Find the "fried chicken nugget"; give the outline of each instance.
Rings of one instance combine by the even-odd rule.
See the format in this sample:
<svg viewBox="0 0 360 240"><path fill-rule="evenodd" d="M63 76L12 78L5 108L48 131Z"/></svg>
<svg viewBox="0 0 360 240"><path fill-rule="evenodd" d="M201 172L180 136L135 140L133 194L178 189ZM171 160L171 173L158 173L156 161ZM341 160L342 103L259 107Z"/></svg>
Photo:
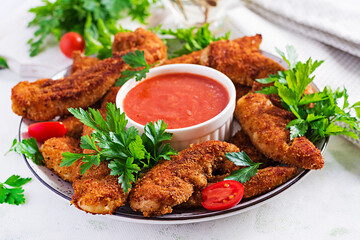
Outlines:
<svg viewBox="0 0 360 240"><path fill-rule="evenodd" d="M268 99L266 95L259 93L251 93L238 100L235 112L235 116L239 121L241 126L250 138L252 142L260 152L261 152L267 157L285 164L307 169L320 169L324 166L324 161L320 151L306 137L299 137L290 141L290 133L286 126L294 117L293 114L283 109L277 107Z"/></svg>
<svg viewBox="0 0 360 240"><path fill-rule="evenodd" d="M62 116L68 113L67 109L71 107L75 108L91 106L105 95L105 94L115 83L120 76L121 78L121 72L130 67L122 61L122 56L137 49L145 52L145 58L148 64L159 62L166 57L166 47L162 40L153 33L143 29L139 29L130 33L118 33L115 38L130 43L125 47L131 47L131 49L126 49L119 53L115 51L113 56L98 62L88 68L77 71L73 74L64 78L56 80L48 79L41 79L31 83L27 81L18 83L12 90L12 108L15 113L25 118L37 121L43 121L50 120L57 116ZM140 39L133 43L134 38ZM114 44L118 44L115 40Z"/></svg>
<svg viewBox="0 0 360 240"><path fill-rule="evenodd" d="M57 175L61 177L64 181L72 182L75 177L78 176L78 167L81 161L78 161L68 167L66 166L60 168L60 164L63 158L62 153L67 152L77 153L81 153L82 149L79 146L79 141L73 138L69 137L64 137L58 138L54 137L56 138L51 138L45 141L43 145L40 147L40 151L44 158L43 162L44 162L45 166L51 170Z"/></svg>
<svg viewBox="0 0 360 240"><path fill-rule="evenodd" d="M213 172L224 166L222 162L227 161L231 163L224 155L228 152L237 152L238 148L231 144L225 142L215 141L207 141L193 146L180 152L179 155L173 155L170 161L164 161L158 164L146 173L142 178L137 181L130 194L130 205L133 210L142 212L145 217L164 214L171 213L173 207L185 202L189 199L196 189L202 190L206 187L208 178L212 176Z"/></svg>

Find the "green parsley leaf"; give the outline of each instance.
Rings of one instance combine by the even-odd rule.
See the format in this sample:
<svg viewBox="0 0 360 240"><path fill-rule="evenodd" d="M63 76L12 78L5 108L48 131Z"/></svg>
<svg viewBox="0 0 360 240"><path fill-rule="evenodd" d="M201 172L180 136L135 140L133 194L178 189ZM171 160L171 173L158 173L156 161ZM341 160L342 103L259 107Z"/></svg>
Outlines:
<svg viewBox="0 0 360 240"><path fill-rule="evenodd" d="M12 187L20 187L25 184L31 180L31 178L22 178L18 175L13 175L7 179L4 184L6 184Z"/></svg>
<svg viewBox="0 0 360 240"><path fill-rule="evenodd" d="M43 50L49 35L53 35L58 42L64 33L72 31L77 32L83 36L85 40L85 55L91 55L97 53L99 58L103 58L110 57L112 53L111 47L114 34L125 30L121 26L117 26L116 22L120 19L131 15L133 20L137 20L144 24L149 14L149 9L151 4L157 2L154 0L133 0L129 1L119 0L71 0L62 0L48 1L44 0L42 6L34 7L28 11L35 14L34 19L27 25L30 27L37 27L34 36L28 42L30 45L30 56L35 56Z"/></svg>
<svg viewBox="0 0 360 240"><path fill-rule="evenodd" d="M111 170L110 174L114 176L119 176L118 181L122 186L124 193L127 193L131 187L131 183L135 182L135 178L133 174L133 173L137 173L141 170L139 166L136 164L134 164L134 158L127 158L124 164L123 160L122 162L117 159L112 161L108 165Z"/></svg>
<svg viewBox="0 0 360 240"><path fill-rule="evenodd" d="M153 29L153 31L165 37L163 38L168 46L168 55L169 59L191 53L192 52L204 49L206 47L211 43L223 39L228 40L231 33L227 32L224 36L218 37L214 36L209 29L209 24L207 23L200 27L183 28L179 28L175 30L171 29L161 29L161 26ZM175 37L170 39L169 36ZM169 43L171 46L170 48Z"/></svg>
<svg viewBox="0 0 360 240"><path fill-rule="evenodd" d="M286 129L289 129L290 127L290 140L292 140L297 137L304 136L306 133L308 129L308 124L306 120L300 119L296 119L291 121L290 121L286 127Z"/></svg>
<svg viewBox="0 0 360 240"><path fill-rule="evenodd" d="M69 167L70 166L78 160L82 158L83 157L87 156L89 154L77 153L63 152L65 153L62 153L63 158L60 164L60 167L64 167L65 166Z"/></svg>
<svg viewBox="0 0 360 240"><path fill-rule="evenodd" d="M242 152L236 152L226 153L225 156L236 165L239 166L247 166L246 168L242 168L234 171L227 177L223 180L234 180L239 182L244 183L250 180L250 178L254 176L257 172L258 168L261 163L254 163L244 151L240 151Z"/></svg>
<svg viewBox="0 0 360 240"><path fill-rule="evenodd" d="M0 56L0 69L3 68L9 68L9 67L5 58Z"/></svg>
<svg viewBox="0 0 360 240"><path fill-rule="evenodd" d="M24 191L22 188L23 185L27 183L32 179L30 178L21 178L21 177L17 175L13 175L7 179L4 183L0 183L0 204L5 203L11 204L14 205L24 204L25 202L25 198L23 193Z"/></svg>
<svg viewBox="0 0 360 240"><path fill-rule="evenodd" d="M134 127L126 128L127 121L124 112L120 114L120 110L116 108L114 104L107 103L106 121L98 110L90 108L86 112L82 109L68 109L71 113L86 125L95 129L91 136L82 136L80 145L82 149L88 149L93 150L93 153L85 154L71 153L69 152L63 153L64 158L59 166L69 166L80 159L85 163L81 165L81 175L94 165L98 165L103 161L108 161L108 166L111 170L111 175L118 176L118 180L125 193L131 188L131 184L137 179L140 173L153 166L161 159L170 159L170 156L178 153L172 149L169 144L163 144L164 141L170 140L172 135L166 132L166 124L162 121L146 124L144 128L144 133L141 137L138 130Z"/></svg>
<svg viewBox="0 0 360 240"><path fill-rule="evenodd" d="M13 151L20 154L24 154L27 158L31 159L35 164L40 165L44 165L43 160L44 159L39 149L36 140L37 139L31 138L27 139L24 139L20 142L17 141L17 139L14 139L11 147L9 151L9 152Z"/></svg>
<svg viewBox="0 0 360 240"><path fill-rule="evenodd" d="M122 57L123 61L127 64L133 69L137 69L138 70L129 70L129 69L122 71L122 75L125 76L120 78L119 79L116 84L116 86L120 86L124 84L127 80L134 78L138 81L143 80L141 79L146 78L146 75L149 71L151 67L157 64L157 63L150 65L148 65L145 59L144 52L144 51L135 50L135 53L131 52L127 54Z"/></svg>
<svg viewBox="0 0 360 240"><path fill-rule="evenodd" d="M148 152L151 153L152 159L154 163L157 163L159 159L164 158L162 159L170 160L170 156L177 154L175 150L168 144L162 145L163 141L171 140L173 134L165 132L166 128L167 128L167 124L161 120L154 123L150 122L146 124L144 128L144 133L142 134L142 138L145 147Z"/></svg>
<svg viewBox="0 0 360 240"><path fill-rule="evenodd" d="M285 108L293 113L298 118L288 123L287 127L290 131L290 140L300 136L306 136L310 141L314 142L330 135L337 135L341 134L357 138L359 137L353 131L359 131L359 123L358 119L360 115L360 103L356 103L349 108L348 95L346 89L339 88L334 91L330 87L326 87L320 92L304 95L305 88L313 81L314 77L312 74L324 61L314 61L310 58L304 63L300 61L296 62L297 55L294 48L287 46L287 52L286 56L281 50L276 50L289 65L289 69L270 76L268 78L256 80L264 84L274 83L273 86L263 88L259 93L269 94L274 93L279 95ZM347 127L341 127L334 124L337 122L343 122L347 124ZM352 117L350 112L353 108L357 114L357 118ZM342 101L342 106L337 105Z"/></svg>

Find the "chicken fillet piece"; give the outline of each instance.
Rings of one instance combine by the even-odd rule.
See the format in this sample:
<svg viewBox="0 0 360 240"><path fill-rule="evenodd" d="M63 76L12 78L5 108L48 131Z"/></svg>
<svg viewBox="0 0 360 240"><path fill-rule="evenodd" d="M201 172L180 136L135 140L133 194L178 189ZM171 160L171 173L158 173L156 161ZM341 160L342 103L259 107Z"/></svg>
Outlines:
<svg viewBox="0 0 360 240"><path fill-rule="evenodd" d="M128 194L124 194L120 184L118 182L118 178L110 175L110 170L107 166L108 162L101 162L99 166L93 166L82 175L73 181L73 187L74 193L72 197L72 203L79 209L89 213L96 214L111 214L116 211L116 209L124 205L126 201Z"/></svg>
<svg viewBox="0 0 360 240"><path fill-rule="evenodd" d="M95 57L82 56L82 53L79 51L74 51L72 55L73 61L73 63L71 67L71 74L73 74L78 71L86 69L88 69L92 66L99 62L101 60Z"/></svg>
<svg viewBox="0 0 360 240"><path fill-rule="evenodd" d="M244 151L250 158L253 162L258 163L263 163L261 164L260 164L259 168L264 168L275 164L275 162L264 155L253 145L248 135L242 130L239 130L235 135L230 138L229 142L237 146L240 150L240 151Z"/></svg>
<svg viewBox="0 0 360 240"><path fill-rule="evenodd" d="M263 169L259 169L257 173L247 182L243 184L244 188L244 192L243 199L251 198L256 196L270 191L271 190L287 181L293 177L298 173L298 169L296 167L282 166L276 166L274 167L268 167Z"/></svg>
<svg viewBox="0 0 360 240"><path fill-rule="evenodd" d="M79 209L92 214L110 214L115 213L116 209L126 204L125 203L129 193L124 194L123 190L118 182L118 177L110 175L111 170L108 167L108 161L103 161L97 166L94 165L83 174L78 176L73 182L73 188L74 192L71 202ZM94 131L91 127L84 125L82 136L89 135ZM94 151L87 149L83 149L83 153L91 153ZM100 111L103 117L105 117L105 112L102 108ZM83 163L80 163L78 172L80 173L80 168Z"/></svg>
<svg viewBox="0 0 360 240"><path fill-rule="evenodd" d="M153 33L149 31L138 28L135 32L129 33L118 33L115 37L123 36L121 39L130 43L131 49L125 49L121 52L114 52L113 56L98 62L88 68L77 71L69 76L58 80L46 79L41 79L31 83L27 81L18 83L12 90L12 108L15 113L25 118L37 121L43 121L50 120L57 116L61 116L68 113L67 109L71 107L76 108L82 107L83 108L90 106L102 98L105 94L115 83L120 76L121 78L121 72L130 67L122 61L122 56L137 49L145 52L145 57L149 65L160 61L166 57L166 47L162 41ZM137 41L132 44L133 37L141 35L141 41Z"/></svg>
<svg viewBox="0 0 360 240"><path fill-rule="evenodd" d="M133 210L142 212L145 217L164 214L172 212L172 208L187 201L197 189L202 190L207 186L208 180L212 175L214 171L216 171L224 166L223 162L228 161L233 166L235 165L225 158L225 153L230 152L237 152L238 148L231 144L225 142L215 141L207 141L193 146L182 151L177 155L172 156L171 161L164 161L158 164L147 172L141 179L137 181L130 194L130 205Z"/></svg>
<svg viewBox="0 0 360 240"><path fill-rule="evenodd" d="M263 169L259 169L257 173L247 182L243 184L244 188L244 192L243 199L251 198L267 192L279 186L287 181L293 177L298 173L298 169L296 167L282 166L276 166L274 167L267 167ZM201 207L202 197L202 192L198 190L191 196L188 201L177 207L181 208L196 208ZM207 186L211 186L213 184L224 180L229 174L225 174L227 175L217 177L210 180Z"/></svg>
<svg viewBox="0 0 360 240"><path fill-rule="evenodd" d="M314 144L304 137L298 137L290 141L290 131L285 127L294 117L292 113L276 106L268 99L266 95L259 93L251 93L238 100L235 112L235 116L239 121L242 128L247 134L257 149L267 157L279 162L293 166L308 169L320 169L324 166L324 161L322 156L320 150L315 147Z"/></svg>
<svg viewBox="0 0 360 240"><path fill-rule="evenodd" d="M81 149L79 146L79 141L73 138L69 137L64 137L58 138L54 137L47 140L44 143L40 148L40 151L44 158L43 162L44 162L45 166L51 170L65 181L72 182L75 177L78 176L78 167L81 161L77 161L69 167L65 166L60 168L60 164L63 158L62 153L67 152L77 153L81 153Z"/></svg>
<svg viewBox="0 0 360 240"><path fill-rule="evenodd" d="M251 87L255 79L267 77L270 74L274 74L280 71L284 70L284 68L276 62L271 59L263 56L259 48L262 38L260 34L257 35L248 37L248 36L232 40L220 40L212 43L207 47L205 49L175 58L166 61L164 64L185 63L197 64L207 66L218 70L228 76L234 83L246 86Z"/></svg>
<svg viewBox="0 0 360 240"><path fill-rule="evenodd" d="M65 116L58 121L61 121L63 123L67 130L66 132L66 136L72 137L76 139L79 139L81 136L83 129L84 124L80 122L81 121L74 116L70 115L67 116Z"/></svg>

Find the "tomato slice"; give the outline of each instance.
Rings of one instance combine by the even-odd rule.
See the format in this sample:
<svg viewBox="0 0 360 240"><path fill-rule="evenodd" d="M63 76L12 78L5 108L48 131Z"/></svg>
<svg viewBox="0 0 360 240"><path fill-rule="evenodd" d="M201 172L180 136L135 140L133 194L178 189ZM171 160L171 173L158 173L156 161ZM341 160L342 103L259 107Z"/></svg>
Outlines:
<svg viewBox="0 0 360 240"><path fill-rule="evenodd" d="M72 52L75 51L79 51L83 52L85 48L85 42L83 38L79 33L75 32L69 32L65 34L64 34L61 39L59 44L60 48L64 55L70 58L72 57Z"/></svg>
<svg viewBox="0 0 360 240"><path fill-rule="evenodd" d="M207 209L215 211L218 210L222 210L230 208L238 204L243 197L244 189L243 185L239 182L232 180L226 180L214 184L209 186L202 191L202 206Z"/></svg>
<svg viewBox="0 0 360 240"><path fill-rule="evenodd" d="M55 137L63 137L66 133L67 129L66 128L62 122L38 122L40 123L35 123L28 126L28 132L30 136L35 138L38 142L43 142L50 138Z"/></svg>

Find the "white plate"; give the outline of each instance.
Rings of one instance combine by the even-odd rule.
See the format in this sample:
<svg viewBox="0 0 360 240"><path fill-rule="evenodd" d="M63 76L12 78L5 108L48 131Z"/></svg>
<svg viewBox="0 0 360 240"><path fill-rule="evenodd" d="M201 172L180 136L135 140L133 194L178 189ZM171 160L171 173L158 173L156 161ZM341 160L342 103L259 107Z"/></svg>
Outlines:
<svg viewBox="0 0 360 240"><path fill-rule="evenodd" d="M251 199L243 200L237 205L230 209L219 211L210 211L203 208L189 209L174 209L173 213L149 218L146 218L140 213L132 211L128 204L120 208L112 215L105 215L115 220L122 220L130 222L157 224L178 224L199 222L212 220L226 217L241 213L261 205L268 201L292 186L310 172L309 170L300 169L299 173L294 177L285 183L267 193L258 196ZM71 183L66 182L52 172L44 166L38 166L28 159L23 155L26 163L38 180L51 190L60 196L70 201L73 191ZM27 135L27 126L32 122L24 119L20 121L19 134L19 140L22 140ZM261 52L266 56L276 61L286 68L286 63L281 59L271 54L265 52ZM323 154L328 142L328 137L316 144ZM53 76L54 80L66 76L69 72L70 67ZM240 128L237 122L234 120L233 133L235 133Z"/></svg>

